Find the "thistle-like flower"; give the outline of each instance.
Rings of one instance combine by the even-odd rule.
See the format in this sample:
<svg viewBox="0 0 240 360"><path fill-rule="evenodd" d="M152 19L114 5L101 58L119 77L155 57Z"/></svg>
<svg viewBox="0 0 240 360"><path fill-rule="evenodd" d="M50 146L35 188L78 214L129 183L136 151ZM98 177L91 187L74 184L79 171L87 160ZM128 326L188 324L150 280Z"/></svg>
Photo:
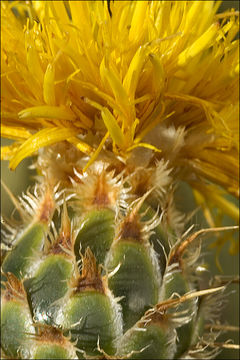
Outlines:
<svg viewBox="0 0 240 360"><path fill-rule="evenodd" d="M238 31L237 13L232 11L216 15L220 3L212 1L200 2L125 1L112 3L110 15L106 2L58 1L35 1L12 3L2 2L2 136L16 140L11 146L2 149L2 158L10 160L10 168L14 169L23 158L34 154L42 147L65 141L72 144L89 157L83 171L97 158L102 149L112 152L124 162L131 162L131 157L146 166L155 159L165 159L178 177L189 182L200 200L219 205L230 215L237 217L237 210L226 201L218 185L231 194L238 195L238 73L239 69L238 42L235 38Z"/></svg>
<svg viewBox="0 0 240 360"><path fill-rule="evenodd" d="M52 300L51 309L55 323L50 325L63 329L67 326L80 328L81 321L73 316L80 291L98 292L99 298L105 298L119 324L110 332L113 338L108 350L111 356L131 356L145 351L149 345L132 351L132 335L137 336L156 323L168 328L168 352L166 357L195 356L198 332L193 337L191 328L202 314L211 313L213 306L204 305L199 312L196 297L207 295L192 279L196 274L195 266L201 248L198 242L194 251L188 251L193 238L185 239L183 214L176 208L173 194L180 181L188 183L210 226L218 225L224 213L237 220L239 215L238 208L229 198L239 196L239 41L237 37L239 26L238 12L233 9L219 14L220 1L70 1L1 1L2 40L1 45L2 87L1 96L2 136L13 140L12 144L2 148L2 159L9 160L10 169L14 170L25 157L37 155L36 164L39 175L44 175L46 189L60 189L58 194L64 194L56 210L67 200L75 213L69 231L58 236L47 229L47 237L54 240L52 246L40 244L44 249L41 265L48 261L49 270L55 255L63 258L69 268L61 294L64 310L57 314L54 307L58 299ZM143 269L152 269L149 279L153 278L153 297L141 302L137 296L129 297L129 314L125 315L123 305L123 324L120 303L123 297L128 301L128 293L122 296L111 276L121 276L130 248L134 251L136 243L139 248L136 257L144 253ZM38 300L33 283L40 275L31 267L17 272L16 277L29 276L25 290L38 311ZM76 337L76 347L70 351L82 351L83 356L98 355L109 357L99 341L92 351L81 345L84 340ZM160 223L168 237L156 250L149 239ZM179 300L170 299L176 293L167 288L176 275L181 277L185 287L178 290ZM183 350L176 340L181 338L180 326L191 333L191 341ZM175 306L175 301L185 315L179 316L180 312L165 316L165 310ZM102 286L102 270L93 265L97 262L105 266L106 285ZM5 261L5 272L10 272L14 257L14 250L9 260ZM72 259L77 259L74 269L74 281L69 279L73 276L73 271L66 256L70 254ZM88 277L85 264L80 278L77 270L82 258L83 265L89 261ZM50 322L46 309L46 334ZM146 198L152 214L144 207ZM32 321L43 318L40 311ZM33 201L30 195L24 197L29 204ZM106 222L107 236L101 235ZM66 207L61 218L68 218ZM51 224L52 211L48 218L46 223ZM94 284L84 283L94 277ZM193 298L191 305L186 311L188 301ZM101 238L100 251L96 239ZM94 232L100 226L100 235ZM85 258L80 252L85 250Z"/></svg>

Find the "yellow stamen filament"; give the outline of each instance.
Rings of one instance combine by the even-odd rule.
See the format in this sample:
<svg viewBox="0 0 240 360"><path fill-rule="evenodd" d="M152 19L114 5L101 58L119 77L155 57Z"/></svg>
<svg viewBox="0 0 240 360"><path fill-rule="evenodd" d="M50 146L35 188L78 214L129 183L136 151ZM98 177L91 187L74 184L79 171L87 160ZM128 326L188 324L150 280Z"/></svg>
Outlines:
<svg viewBox="0 0 240 360"><path fill-rule="evenodd" d="M92 153L93 153L93 148L87 144L75 137L72 137L68 139L69 142L73 144L82 152L89 155Z"/></svg>
<svg viewBox="0 0 240 360"><path fill-rule="evenodd" d="M163 151L150 144L146 143L137 143L133 145L126 150L129 152L138 147L142 147L152 150L156 152L160 152Z"/></svg>

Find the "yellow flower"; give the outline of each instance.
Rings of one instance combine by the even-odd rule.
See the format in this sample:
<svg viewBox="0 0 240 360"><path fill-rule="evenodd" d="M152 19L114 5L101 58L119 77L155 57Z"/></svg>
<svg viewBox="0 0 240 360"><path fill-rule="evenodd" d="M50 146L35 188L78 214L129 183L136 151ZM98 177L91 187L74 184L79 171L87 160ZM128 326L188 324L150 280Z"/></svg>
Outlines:
<svg viewBox="0 0 240 360"><path fill-rule="evenodd" d="M219 205L228 215L238 218L238 209L224 198L225 192L237 196L239 192L238 177L238 155L239 151L238 126L238 102L239 42L235 39L239 28L238 13L233 10L217 15L220 2L208 1L112 1L110 13L107 1L22 1L10 3L2 1L2 50L2 136L14 140L13 144L2 149L2 158L10 160L10 168L14 169L27 156L35 154L39 149L66 140L87 155L89 160L83 171L94 161L105 147L126 162L131 158L132 154L141 148L150 153L158 160L165 159L179 178L185 180L192 186L199 202L204 206L209 222L213 221L208 212L208 207Z"/></svg>

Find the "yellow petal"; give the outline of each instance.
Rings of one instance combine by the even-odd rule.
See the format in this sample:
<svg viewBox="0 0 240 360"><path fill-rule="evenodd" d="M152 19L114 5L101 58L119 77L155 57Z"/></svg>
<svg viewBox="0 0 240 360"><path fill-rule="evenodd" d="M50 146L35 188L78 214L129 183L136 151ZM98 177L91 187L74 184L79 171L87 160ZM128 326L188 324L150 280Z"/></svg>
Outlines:
<svg viewBox="0 0 240 360"><path fill-rule="evenodd" d="M125 142L124 140L124 136L115 118L107 108L103 108L101 112L102 117L105 125L108 130L111 137L116 144L121 147L122 145L123 147Z"/></svg>
<svg viewBox="0 0 240 360"><path fill-rule="evenodd" d="M22 127L12 127L1 124L1 136L4 137L11 139L21 140L22 139L26 139L30 137L31 135L31 133L29 131Z"/></svg>
<svg viewBox="0 0 240 360"><path fill-rule="evenodd" d="M130 29L129 34L129 40L132 41L138 41L138 40L141 36L143 32L143 28L145 19L146 17L146 13L148 10L148 1L136 1L134 5L135 5L135 7Z"/></svg>
<svg viewBox="0 0 240 360"><path fill-rule="evenodd" d="M47 105L54 106L55 104L55 93L54 84L55 74L54 67L52 64L48 64L44 77L43 88L43 93L44 101L45 101Z"/></svg>
<svg viewBox="0 0 240 360"><path fill-rule="evenodd" d="M106 78L110 85L115 97L116 101L120 105L123 112L127 118L129 118L131 113L131 107L129 99L120 79L115 75L113 71L112 71L103 64L102 63L101 69L102 75Z"/></svg>
<svg viewBox="0 0 240 360"><path fill-rule="evenodd" d="M211 184L207 185L200 182L190 182L194 189L198 191L202 195L201 199L204 198L205 202L211 204L211 207L215 207L223 210L223 212L231 217L237 221L239 220L239 209L232 201L227 199L224 195L227 193L221 190L215 185ZM203 204L203 200L202 200L202 204Z"/></svg>
<svg viewBox="0 0 240 360"><path fill-rule="evenodd" d="M146 58L146 49L147 48L139 47L134 56L131 62L125 77L124 76L123 85L129 97L132 99L134 98L137 85L139 78L144 62Z"/></svg>
<svg viewBox="0 0 240 360"><path fill-rule="evenodd" d="M17 152L20 146L20 144L18 143L13 143L13 144L6 146L2 146L1 149L1 160L10 160Z"/></svg>
<svg viewBox="0 0 240 360"><path fill-rule="evenodd" d="M163 89L165 77L164 75L164 71L160 58L158 58L155 54L151 53L149 55L150 60L153 65L153 69L154 73L153 80L154 91L157 97L160 97Z"/></svg>
<svg viewBox="0 0 240 360"><path fill-rule="evenodd" d="M45 118L49 118L65 120L69 120L74 121L76 117L75 116L71 110L66 108L54 106L47 106L42 105L44 106L39 106L28 108L23 110L18 113L20 119L37 118L41 118L41 117Z"/></svg>
<svg viewBox="0 0 240 360"><path fill-rule="evenodd" d="M211 25L209 29L192 44L192 45L187 48L179 55L178 60L178 65L181 66L185 66L189 60L196 56L198 54L212 45L213 40L216 35L219 28L219 25L220 24L216 23Z"/></svg>
<svg viewBox="0 0 240 360"><path fill-rule="evenodd" d="M44 129L33 135L20 146L19 151L15 154L11 160L9 166L13 171L19 163L26 157L31 155L41 148L61 141L66 140L76 134L76 129L70 128L58 128L48 128Z"/></svg>

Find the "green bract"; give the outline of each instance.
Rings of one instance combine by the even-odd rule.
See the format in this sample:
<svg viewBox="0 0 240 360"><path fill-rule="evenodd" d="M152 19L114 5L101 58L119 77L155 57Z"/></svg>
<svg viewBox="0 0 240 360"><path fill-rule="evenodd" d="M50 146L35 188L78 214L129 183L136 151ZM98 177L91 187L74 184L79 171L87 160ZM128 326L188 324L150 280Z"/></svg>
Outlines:
<svg viewBox="0 0 240 360"><path fill-rule="evenodd" d="M43 183L36 185L35 197L28 192L24 205L29 204L28 214L20 209L24 222L19 233L9 241L10 249L3 261L2 332L2 348L4 356L16 359L78 359L90 358L123 359L178 359L187 358L197 351L198 355L205 358L213 354L204 349L205 326L218 318L218 314L213 308L222 296L223 287L208 288L208 282L204 290L200 285L200 278L197 271L198 261L201 248L199 237L204 231L183 236L178 235L179 225L171 224L161 208L163 199L151 189L142 196L136 192L136 173L121 177L110 170L98 170L101 164L96 162L93 168L83 175L76 173L76 179L60 190ZM211 334L213 340L215 335Z"/></svg>

